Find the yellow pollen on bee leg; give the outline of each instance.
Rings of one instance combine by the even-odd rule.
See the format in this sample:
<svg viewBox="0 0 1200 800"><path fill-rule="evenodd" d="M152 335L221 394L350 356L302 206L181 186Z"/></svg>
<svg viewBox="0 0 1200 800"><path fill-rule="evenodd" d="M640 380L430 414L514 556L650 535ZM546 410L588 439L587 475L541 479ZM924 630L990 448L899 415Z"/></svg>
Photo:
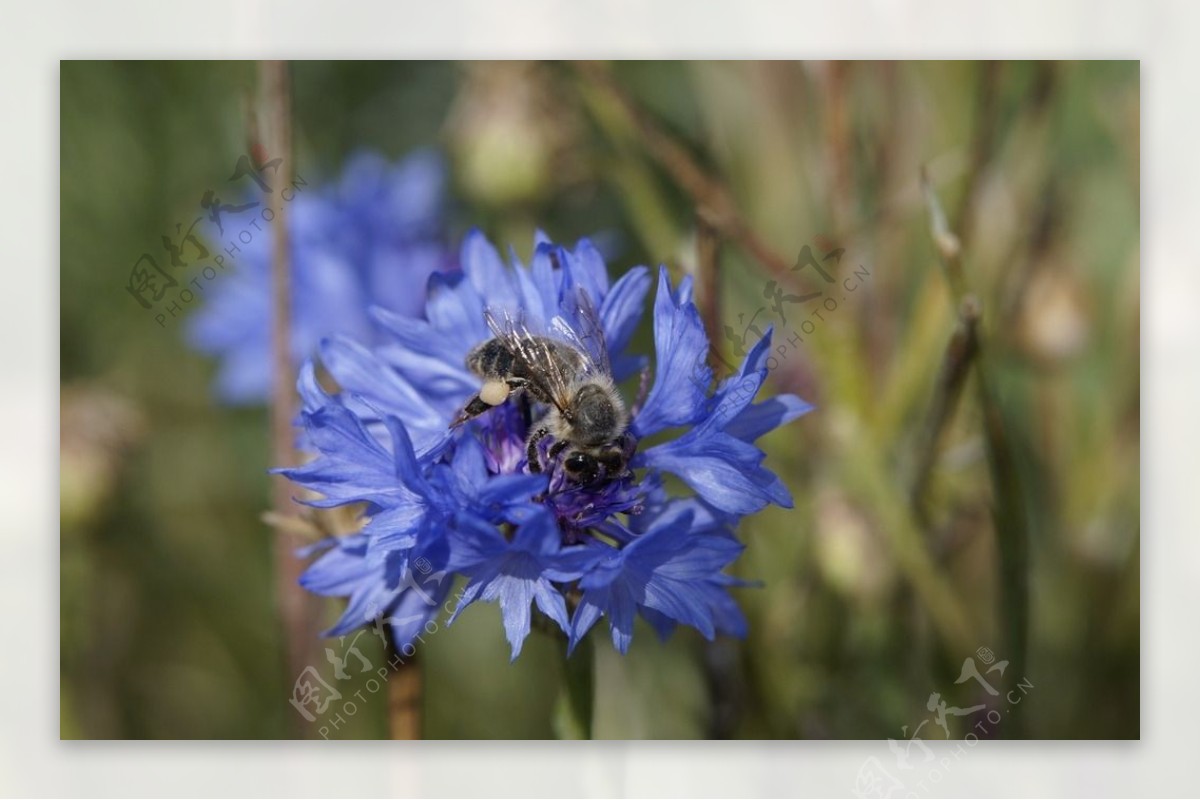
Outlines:
<svg viewBox="0 0 1200 800"><path fill-rule="evenodd" d="M489 381L484 384L479 393L479 398L489 405L495 406L504 402L507 398L510 391L509 386L504 381Z"/></svg>

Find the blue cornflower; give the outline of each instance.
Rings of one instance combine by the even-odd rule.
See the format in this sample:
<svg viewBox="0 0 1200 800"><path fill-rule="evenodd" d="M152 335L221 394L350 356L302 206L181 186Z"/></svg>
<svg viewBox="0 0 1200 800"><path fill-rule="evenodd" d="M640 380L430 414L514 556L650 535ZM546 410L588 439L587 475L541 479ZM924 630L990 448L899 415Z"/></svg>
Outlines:
<svg viewBox="0 0 1200 800"><path fill-rule="evenodd" d="M445 170L440 157L431 151L419 151L394 165L375 153L360 153L350 158L338 182L297 193L288 204L289 229L292 235L292 289L291 348L296 364L313 354L322 337L341 333L369 343L374 330L367 313L373 304L403 315L418 315L424 310L423 288L430 274L453 267L453 250L446 245L444 228ZM188 321L188 339L195 348L221 357L216 392L225 402L252 403L263 401L270 391L271 236L263 234L240 246L235 267L208 288L205 306Z"/></svg>
<svg viewBox="0 0 1200 800"><path fill-rule="evenodd" d="M342 335L321 342L320 359L340 390L329 395L318 385L311 363L301 372L299 388L304 401L300 420L313 461L282 473L319 496L315 506L363 505L366 522L358 533L337 541L305 574L304 584L314 591L351 597L336 632L371 623L375 614L403 611L404 624L391 624L398 647L436 613L452 574L464 577L451 620L474 601L498 602L514 659L530 629L534 606L565 633L571 649L602 618L607 618L616 649L627 650L638 615L664 636L681 623L710 638L719 632L743 636L747 625L727 589L742 583L723 572L743 550L734 533L740 518L773 503L790 508L791 497L753 442L762 435L810 410L808 403L788 394L753 403L768 371L771 331L752 348L739 372L709 391L708 342L686 277L674 288L660 267L654 308L655 364L627 352L651 286L649 270L637 266L611 284L601 254L585 239L569 250L539 237L529 264L504 260L482 234L473 231L462 242L459 270L431 276L423 315L409 315L378 307L371 312L386 334L372 347ZM493 337L484 312L519 319L537 335L579 326L580 294L587 294L617 380L654 369L648 392L631 409L628 470L588 485L572 481L544 441L538 451L543 471L530 468L526 440L542 409L521 392L453 430L449 426L482 383L466 364L467 352ZM664 488L663 473L676 474L695 494L672 498ZM652 436L661 443L641 449L641 440Z"/></svg>

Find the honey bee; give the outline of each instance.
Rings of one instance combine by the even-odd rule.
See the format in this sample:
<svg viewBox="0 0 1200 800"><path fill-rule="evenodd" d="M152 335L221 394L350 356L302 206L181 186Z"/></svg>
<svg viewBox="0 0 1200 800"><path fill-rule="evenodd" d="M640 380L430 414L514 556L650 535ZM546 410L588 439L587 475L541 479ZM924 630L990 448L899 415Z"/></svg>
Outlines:
<svg viewBox="0 0 1200 800"><path fill-rule="evenodd" d="M523 391L532 399L549 407L547 413L531 428L526 443L530 471L543 472L538 445L547 435L555 439L547 454L552 461L566 450L561 466L572 482L588 485L616 478L625 472L632 453L627 430L629 418L624 402L615 386L601 326L586 292L579 290L574 323L585 331L585 338L561 317L556 317L550 324L550 335L533 334L523 322L487 309L484 316L494 337L473 348L466 357L466 366L484 381L480 391L469 400L450 426L456 427Z"/></svg>

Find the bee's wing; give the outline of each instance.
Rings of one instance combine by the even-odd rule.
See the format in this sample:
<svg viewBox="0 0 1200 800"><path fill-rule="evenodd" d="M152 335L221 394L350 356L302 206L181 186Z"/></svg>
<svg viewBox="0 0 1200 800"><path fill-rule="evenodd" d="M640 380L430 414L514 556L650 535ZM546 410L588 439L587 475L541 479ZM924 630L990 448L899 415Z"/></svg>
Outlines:
<svg viewBox="0 0 1200 800"><path fill-rule="evenodd" d="M554 342L546 337L533 334L522 319L513 317L507 312L497 313L488 308L485 312L485 321L495 337L502 341L507 349L521 365L522 376L561 411L568 411L571 400L571 387L572 377L565 370L572 365L563 362L563 353L556 350Z"/></svg>
<svg viewBox="0 0 1200 800"><path fill-rule="evenodd" d="M551 321L550 328L555 334L574 346L586 357L586 370L591 373L612 377L611 361L607 348L603 326L588 292L581 287L577 287L574 293L562 300L562 313Z"/></svg>

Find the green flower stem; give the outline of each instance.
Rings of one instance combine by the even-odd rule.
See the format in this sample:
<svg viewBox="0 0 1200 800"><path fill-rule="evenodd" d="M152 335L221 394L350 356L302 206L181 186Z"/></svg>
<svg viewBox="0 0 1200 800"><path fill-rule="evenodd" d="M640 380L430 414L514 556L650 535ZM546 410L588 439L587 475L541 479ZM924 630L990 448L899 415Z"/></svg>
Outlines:
<svg viewBox="0 0 1200 800"><path fill-rule="evenodd" d="M573 654L564 660L564 672L563 693L560 697L556 725L559 739L593 739L593 725L595 698L595 682L596 660L591 636L585 636L578 644Z"/></svg>

